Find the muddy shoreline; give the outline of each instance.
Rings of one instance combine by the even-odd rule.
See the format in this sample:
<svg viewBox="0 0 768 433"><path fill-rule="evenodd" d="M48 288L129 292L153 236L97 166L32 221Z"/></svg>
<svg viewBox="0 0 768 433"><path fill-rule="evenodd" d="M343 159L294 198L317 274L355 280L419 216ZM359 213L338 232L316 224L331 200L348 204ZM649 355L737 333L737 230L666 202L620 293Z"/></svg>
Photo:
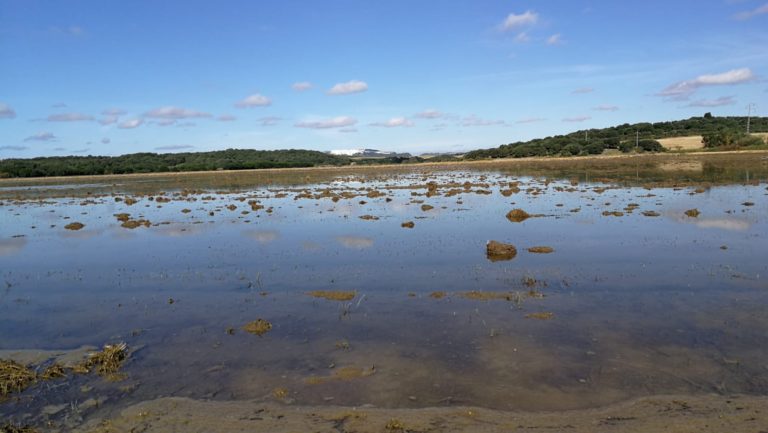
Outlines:
<svg viewBox="0 0 768 433"><path fill-rule="evenodd" d="M442 407L418 409L386 409L370 407L299 407L254 401L237 401L215 402L169 397L144 402L128 407L112 418L91 421L78 430L93 433L149 431L160 433L177 431L181 428L188 433L215 431L221 433L259 431L267 431L272 433L305 432L343 432L352 433L395 432L467 432L565 431L574 433L601 432L703 432L763 433L768 422L768 397L707 395L703 396L661 396L647 397L596 409L556 412L505 412L473 407Z"/></svg>

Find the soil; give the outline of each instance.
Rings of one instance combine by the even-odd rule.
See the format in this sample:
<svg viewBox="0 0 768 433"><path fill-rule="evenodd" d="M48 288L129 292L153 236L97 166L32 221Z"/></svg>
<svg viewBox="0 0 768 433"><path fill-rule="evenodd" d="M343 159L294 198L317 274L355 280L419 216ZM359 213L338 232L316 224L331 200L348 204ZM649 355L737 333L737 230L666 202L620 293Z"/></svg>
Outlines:
<svg viewBox="0 0 768 433"><path fill-rule="evenodd" d="M487 258L493 262L498 261L510 260L514 259L517 254L517 250L515 246L511 244L502 243L497 241L492 240L487 242L486 249L486 254Z"/></svg>
<svg viewBox="0 0 768 433"><path fill-rule="evenodd" d="M768 397L702 395L698 396L656 396L643 398L601 408L558 412L510 412L458 406L415 409L391 409L371 407L304 407L256 401L201 401L178 397L169 397L146 401L130 406L106 420L92 420L78 430L89 433L127 433L136 431L203 433L215 431L221 433L259 431L275 433L312 432L376 433L397 431L408 432L475 432L480 433L530 431L581 433L643 433L654 432L677 433L762 433L768 423Z"/></svg>

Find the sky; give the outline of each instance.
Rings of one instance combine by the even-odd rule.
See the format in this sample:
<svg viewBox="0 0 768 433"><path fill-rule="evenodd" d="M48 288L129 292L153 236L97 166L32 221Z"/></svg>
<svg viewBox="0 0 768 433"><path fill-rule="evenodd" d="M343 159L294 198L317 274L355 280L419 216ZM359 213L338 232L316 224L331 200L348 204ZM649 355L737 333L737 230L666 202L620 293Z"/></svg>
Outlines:
<svg viewBox="0 0 768 433"><path fill-rule="evenodd" d="M768 112L768 3L764 0L652 0L636 2L609 0L440 0L150 1L0 0L0 158L70 155L116 155L139 152L210 151L230 148L322 150L368 148L409 153L458 152L586 129L628 123L672 120L704 115L746 115L749 104L758 115Z"/></svg>

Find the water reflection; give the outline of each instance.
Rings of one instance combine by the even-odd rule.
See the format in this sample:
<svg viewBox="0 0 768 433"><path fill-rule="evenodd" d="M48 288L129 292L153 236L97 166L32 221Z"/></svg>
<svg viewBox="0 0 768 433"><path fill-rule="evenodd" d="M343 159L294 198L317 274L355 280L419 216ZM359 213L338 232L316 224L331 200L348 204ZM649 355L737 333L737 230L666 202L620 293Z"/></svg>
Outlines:
<svg viewBox="0 0 768 433"><path fill-rule="evenodd" d="M27 239L23 237L15 237L17 238L0 239L0 256L8 256L16 254L22 250L27 244Z"/></svg>
<svg viewBox="0 0 768 433"><path fill-rule="evenodd" d="M726 218L721 218L717 219L713 218L709 219L704 218L694 222L697 227L707 229L718 229L732 231L746 231L750 229L751 223L748 221L740 219Z"/></svg>
<svg viewBox="0 0 768 433"><path fill-rule="evenodd" d="M265 245L271 243L279 238L279 232L274 230L247 230L243 232L245 236L255 240L260 244Z"/></svg>
<svg viewBox="0 0 768 433"><path fill-rule="evenodd" d="M339 236L335 238L340 244L347 248L360 250L369 248L374 245L374 241L372 238L357 236Z"/></svg>

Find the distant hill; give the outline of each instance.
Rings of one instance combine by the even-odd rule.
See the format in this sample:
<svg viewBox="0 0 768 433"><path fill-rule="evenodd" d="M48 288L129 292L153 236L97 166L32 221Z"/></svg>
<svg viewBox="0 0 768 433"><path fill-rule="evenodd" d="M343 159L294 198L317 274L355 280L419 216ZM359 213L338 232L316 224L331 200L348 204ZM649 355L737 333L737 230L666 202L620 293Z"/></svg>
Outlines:
<svg viewBox="0 0 768 433"><path fill-rule="evenodd" d="M165 172L278 168L349 165L351 161L348 157L331 155L323 152L307 150L274 150L268 151L244 149L230 149L221 151L159 154L153 153L138 153L112 157L108 156L79 156L45 157L26 159L10 159L0 160L0 177L32 177L89 175Z"/></svg>
<svg viewBox="0 0 768 433"><path fill-rule="evenodd" d="M580 130L567 134L502 145L496 148L476 150L464 154L464 159L477 159L515 157L599 154L608 149L614 149L624 152L634 151L637 143L639 151L657 151L663 149L656 140L664 138L700 135L704 136L719 132L745 131L747 122L747 117L713 117L708 113L704 116L682 120L652 123L623 124L618 126L598 129ZM750 122L750 132L768 132L768 117L751 117Z"/></svg>
<svg viewBox="0 0 768 433"><path fill-rule="evenodd" d="M402 153L381 151L376 149L342 149L340 150L332 150L327 153L332 155L343 156L347 156L355 158L408 158L412 156L408 153Z"/></svg>

